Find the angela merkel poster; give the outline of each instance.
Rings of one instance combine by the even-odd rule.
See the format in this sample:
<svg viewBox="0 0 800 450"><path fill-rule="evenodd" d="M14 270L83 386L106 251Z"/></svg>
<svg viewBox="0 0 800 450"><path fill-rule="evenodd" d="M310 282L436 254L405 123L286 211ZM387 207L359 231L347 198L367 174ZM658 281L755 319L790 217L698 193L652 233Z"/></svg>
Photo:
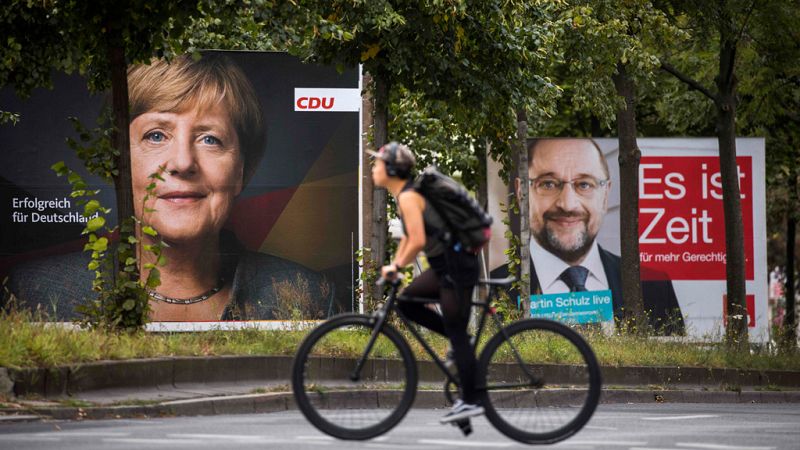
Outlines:
<svg viewBox="0 0 800 450"><path fill-rule="evenodd" d="M136 215L157 229L165 244L160 286L149 292L152 321L164 323L207 323L324 318L353 308L353 257L358 241L358 186L360 89L358 68L339 73L333 68L306 64L283 53L207 51L199 59L180 57L170 61L157 60L129 68L131 169ZM81 174L98 193L100 204L115 210L114 187L87 173L65 139L78 137L68 117L77 117L86 128L93 128L108 101L105 95L90 95L79 76L57 76L53 90L38 90L23 101L8 89L0 91L2 109L21 113L20 122L0 126L0 173L3 233L0 245L0 274L4 281L4 305L39 311L51 321L69 321L80 318L78 306L92 299L94 272L87 269L90 258L80 234L86 222L66 180L57 177L50 166L59 161ZM151 196L146 193L150 174L162 174Z"/></svg>

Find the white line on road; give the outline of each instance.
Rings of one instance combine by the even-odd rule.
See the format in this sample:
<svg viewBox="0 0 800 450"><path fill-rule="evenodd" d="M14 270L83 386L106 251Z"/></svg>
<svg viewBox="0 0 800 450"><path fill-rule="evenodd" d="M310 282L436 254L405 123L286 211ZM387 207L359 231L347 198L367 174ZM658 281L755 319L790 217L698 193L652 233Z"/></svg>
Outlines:
<svg viewBox="0 0 800 450"><path fill-rule="evenodd" d="M595 426L588 425L583 428L588 429L590 429L608 431L615 431L619 429L617 427L613 427Z"/></svg>
<svg viewBox="0 0 800 450"><path fill-rule="evenodd" d="M266 436L250 435L234 435L212 434L182 434L167 434L167 437L173 439L188 439L213 440L213 439L229 441L246 442L258 441L259 442L266 440L271 440L271 438Z"/></svg>
<svg viewBox="0 0 800 450"><path fill-rule="evenodd" d="M601 440L575 440L571 439L566 441L562 441L566 444L573 445L600 446L613 446L617 447L638 446L642 446L647 445L647 441L623 441Z"/></svg>
<svg viewBox="0 0 800 450"><path fill-rule="evenodd" d="M63 430L59 431L53 431L36 433L37 436L51 436L56 435L60 437L123 437L130 436L132 433L124 432L116 432L94 431L82 431L78 430L74 431L70 430L66 431Z"/></svg>
<svg viewBox="0 0 800 450"><path fill-rule="evenodd" d="M143 438L105 438L102 442L111 443L140 444L145 445L197 445L207 443L207 441L192 439L165 439Z"/></svg>
<svg viewBox="0 0 800 450"><path fill-rule="evenodd" d="M0 440L4 441L8 440L13 441L26 441L56 442L61 441L61 437L53 437L39 436L28 434L4 434L0 436Z"/></svg>
<svg viewBox="0 0 800 450"><path fill-rule="evenodd" d="M629 450L677 450L674 448L665 448L645 447L630 447Z"/></svg>
<svg viewBox="0 0 800 450"><path fill-rule="evenodd" d="M416 442L422 444L445 445L460 447L470 447L487 448L491 447L496 448L504 448L513 446L515 444L509 443L485 442L473 442L454 440L430 439L421 439Z"/></svg>
<svg viewBox="0 0 800 450"><path fill-rule="evenodd" d="M676 446L681 447L685 447L701 449L718 450L774 450L776 447L757 446L759 447L749 446L738 446L717 444L695 443L676 443Z"/></svg>
<svg viewBox="0 0 800 450"><path fill-rule="evenodd" d="M296 436L295 439L302 440L323 441L334 441L334 438L329 436Z"/></svg>
<svg viewBox="0 0 800 450"><path fill-rule="evenodd" d="M223 440L229 442L244 444L270 444L274 445L281 444L295 444L298 439L305 440L312 440L316 442L316 445L321 445L326 446L331 444L325 436L302 436L294 438L278 438L269 436L255 435L235 435L213 434L168 434L167 438L178 439L201 440L202 443L211 440Z"/></svg>
<svg viewBox="0 0 800 450"><path fill-rule="evenodd" d="M708 418L713 418L720 417L717 415L709 415L705 414L703 415L692 415L670 416L661 416L647 417L643 417L642 420L656 421L667 420L686 420Z"/></svg>

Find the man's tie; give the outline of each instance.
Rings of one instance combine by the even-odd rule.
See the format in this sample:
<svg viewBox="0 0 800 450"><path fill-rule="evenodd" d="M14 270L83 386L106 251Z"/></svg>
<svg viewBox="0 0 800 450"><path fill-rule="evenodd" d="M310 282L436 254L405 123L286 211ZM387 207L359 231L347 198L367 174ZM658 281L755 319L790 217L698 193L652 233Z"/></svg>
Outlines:
<svg viewBox="0 0 800 450"><path fill-rule="evenodd" d="M570 292L577 292L586 291L585 283L589 272L585 267L579 266L571 266L562 273L559 278L570 288Z"/></svg>

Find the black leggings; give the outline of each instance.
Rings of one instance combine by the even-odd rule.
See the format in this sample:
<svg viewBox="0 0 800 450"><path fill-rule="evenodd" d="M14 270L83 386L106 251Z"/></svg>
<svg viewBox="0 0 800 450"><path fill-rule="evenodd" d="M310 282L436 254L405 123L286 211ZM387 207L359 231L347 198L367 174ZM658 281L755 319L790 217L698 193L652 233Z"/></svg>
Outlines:
<svg viewBox="0 0 800 450"><path fill-rule="evenodd" d="M403 290L403 294L408 296L440 299L442 315L438 314L426 304L409 302L398 302L398 306L404 315L413 321L439 334L449 338L457 365L462 391L462 397L465 402L473 404L477 402L478 398L475 387L475 373L477 369L477 363L467 330L471 308L470 303L474 282L464 287L456 288L449 279L444 280L432 269L428 269L416 278Z"/></svg>

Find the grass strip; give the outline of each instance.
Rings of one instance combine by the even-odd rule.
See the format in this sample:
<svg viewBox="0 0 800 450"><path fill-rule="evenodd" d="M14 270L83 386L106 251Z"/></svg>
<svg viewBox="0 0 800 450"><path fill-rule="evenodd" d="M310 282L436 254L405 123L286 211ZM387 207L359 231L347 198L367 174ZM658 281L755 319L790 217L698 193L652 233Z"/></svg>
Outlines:
<svg viewBox="0 0 800 450"><path fill-rule="evenodd" d="M120 334L99 330L79 330L38 322L32 314L24 312L7 312L0 315L0 367L50 367L85 363L95 361L163 357L228 355L292 355L309 330L260 330L251 328L235 331L215 331L184 333L146 333ZM771 370L800 370L800 359L796 354L780 354L766 346L753 347L749 352L732 352L722 345L710 342L695 343L669 342L654 338L620 335L610 336L590 331L584 333L602 365L613 366L666 366ZM571 357L546 338L532 338L520 346L528 357L543 362L569 362ZM362 333L344 333L337 334L330 345L317 352L324 356L357 356L363 347L367 337ZM425 333L426 337L437 352L442 356L448 347L445 339ZM421 347L407 332L403 332L415 353L422 359L428 359Z"/></svg>

